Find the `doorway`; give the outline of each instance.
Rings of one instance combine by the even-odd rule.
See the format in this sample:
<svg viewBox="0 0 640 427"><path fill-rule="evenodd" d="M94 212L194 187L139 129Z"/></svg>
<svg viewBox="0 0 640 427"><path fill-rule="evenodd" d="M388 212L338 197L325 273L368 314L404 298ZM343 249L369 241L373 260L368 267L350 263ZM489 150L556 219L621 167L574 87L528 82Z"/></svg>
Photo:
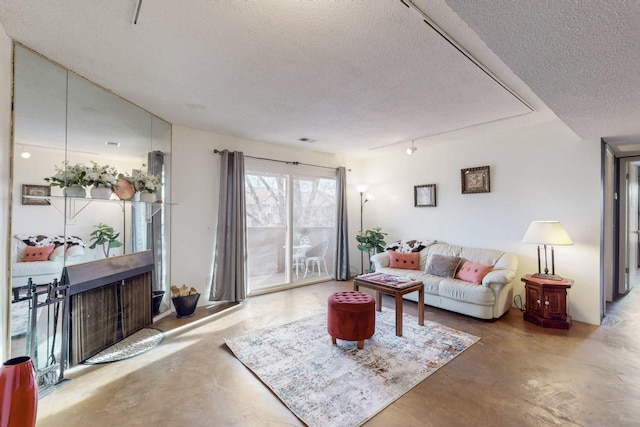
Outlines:
<svg viewBox="0 0 640 427"><path fill-rule="evenodd" d="M608 304L612 303L628 294L634 289L640 289L640 156L632 155L625 157L615 151L603 140L602 161L602 211L601 306L601 318L605 318Z"/></svg>
<svg viewBox="0 0 640 427"><path fill-rule="evenodd" d="M640 284L640 253L639 246L640 220L639 199L640 157L629 157L620 159L620 191L619 226L620 231L618 248L619 258L618 270L619 276L618 285L614 297L627 294Z"/></svg>
<svg viewBox="0 0 640 427"><path fill-rule="evenodd" d="M283 164L257 159L246 159L245 192L246 201L248 286L250 295L331 279L337 222L337 186L336 171L332 169Z"/></svg>

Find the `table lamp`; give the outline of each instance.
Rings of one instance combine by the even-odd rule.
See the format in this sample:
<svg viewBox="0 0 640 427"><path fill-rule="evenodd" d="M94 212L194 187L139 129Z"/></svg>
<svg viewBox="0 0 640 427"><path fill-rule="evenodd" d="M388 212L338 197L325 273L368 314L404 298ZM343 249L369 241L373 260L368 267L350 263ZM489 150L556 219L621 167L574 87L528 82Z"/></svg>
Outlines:
<svg viewBox="0 0 640 427"><path fill-rule="evenodd" d="M560 276L555 274L554 255L554 245L573 245L573 242L559 221L532 221L522 240L525 243L529 243L538 244L537 250L538 256L538 273L531 275L534 277L558 281L564 279ZM547 261L547 245L551 245L551 275L549 272ZM543 245L545 262L545 266L544 273L541 272L541 250L540 245Z"/></svg>

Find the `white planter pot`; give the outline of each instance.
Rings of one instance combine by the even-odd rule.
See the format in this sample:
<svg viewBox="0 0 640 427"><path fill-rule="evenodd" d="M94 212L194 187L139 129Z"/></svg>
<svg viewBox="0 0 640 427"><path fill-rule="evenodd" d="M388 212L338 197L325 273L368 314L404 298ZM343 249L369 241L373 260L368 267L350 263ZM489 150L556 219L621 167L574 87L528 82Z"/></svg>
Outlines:
<svg viewBox="0 0 640 427"><path fill-rule="evenodd" d="M112 187L100 186L95 186L90 189L90 191L91 197L95 199L110 199L113 192L111 188Z"/></svg>
<svg viewBox="0 0 640 427"><path fill-rule="evenodd" d="M157 198L157 196L155 192L154 193L144 192L140 192L139 200L142 202L156 202Z"/></svg>
<svg viewBox="0 0 640 427"><path fill-rule="evenodd" d="M73 197L82 198L86 197L86 189L83 187L77 184L73 184L63 189L63 194L68 197Z"/></svg>

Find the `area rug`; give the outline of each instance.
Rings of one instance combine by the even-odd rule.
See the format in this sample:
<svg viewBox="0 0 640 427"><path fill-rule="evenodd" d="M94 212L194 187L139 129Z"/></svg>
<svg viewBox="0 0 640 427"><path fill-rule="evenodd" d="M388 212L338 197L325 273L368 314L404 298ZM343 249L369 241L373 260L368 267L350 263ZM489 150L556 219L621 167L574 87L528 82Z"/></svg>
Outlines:
<svg viewBox="0 0 640 427"><path fill-rule="evenodd" d="M144 328L140 330L82 362L84 364L98 364L109 363L135 357L157 346L164 338L164 332L153 328Z"/></svg>
<svg viewBox="0 0 640 427"><path fill-rule="evenodd" d="M333 346L326 328L326 314L317 315L284 325L260 330L234 339L225 339L227 345L239 360L255 373L264 384L272 390L297 417L309 426L358 426L368 420L480 339L472 335L425 320L425 326L418 326L416 317L404 314L402 338L395 335L395 312L391 310L376 312L376 331L373 337L366 341L362 350L357 350L357 343L338 340L337 345Z"/></svg>

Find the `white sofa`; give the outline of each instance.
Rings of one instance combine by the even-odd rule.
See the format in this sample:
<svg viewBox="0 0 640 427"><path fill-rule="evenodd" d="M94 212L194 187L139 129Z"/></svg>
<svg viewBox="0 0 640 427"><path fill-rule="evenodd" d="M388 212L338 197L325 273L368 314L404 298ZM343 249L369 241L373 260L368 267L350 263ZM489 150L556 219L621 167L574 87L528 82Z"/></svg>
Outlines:
<svg viewBox="0 0 640 427"><path fill-rule="evenodd" d="M67 237L66 242L64 236L44 235L16 235L12 237L12 244L11 251L12 257L11 282L12 288L20 288L26 286L30 277L33 281L37 285L51 283L55 277L60 280L64 265L80 262L84 253L85 242L76 237ZM23 261L25 251L28 246L46 246L52 244L57 246L46 261L33 261L27 262ZM28 245L25 241L29 241Z"/></svg>
<svg viewBox="0 0 640 427"><path fill-rule="evenodd" d="M419 253L419 270L410 270L390 267L390 252L379 253L371 257L376 272L380 272L392 275L409 277L414 280L421 280L424 284L424 298L425 304L471 316L483 319L490 319L499 318L512 306L513 292L513 281L515 277L518 264L516 256L499 250L471 248L451 245L434 241L398 241L388 247L396 247L398 252L411 252L412 248ZM482 278L481 284L476 284L453 277L442 277L424 272L434 254L457 257L476 263L493 266L491 270ZM416 292L405 295L406 299L418 302L418 294Z"/></svg>

